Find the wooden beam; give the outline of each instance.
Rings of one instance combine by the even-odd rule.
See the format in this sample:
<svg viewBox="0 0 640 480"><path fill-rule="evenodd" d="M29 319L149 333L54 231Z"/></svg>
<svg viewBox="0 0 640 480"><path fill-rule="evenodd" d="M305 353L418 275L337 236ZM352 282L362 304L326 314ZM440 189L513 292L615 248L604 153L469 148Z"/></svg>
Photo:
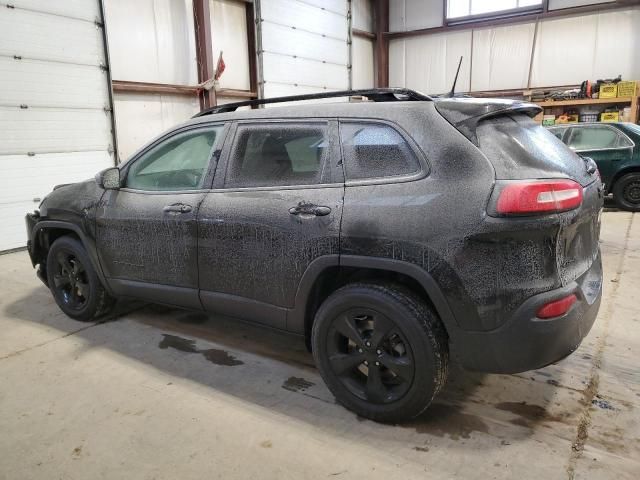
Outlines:
<svg viewBox="0 0 640 480"><path fill-rule="evenodd" d="M190 96L197 95L199 90L198 86L192 86L169 84L163 84L144 82L138 82L117 80L113 80L112 83L114 92L120 92L158 94L162 94L185 95Z"/></svg>
<svg viewBox="0 0 640 480"><path fill-rule="evenodd" d="M213 51L211 33L211 22L210 15L209 0L193 0L193 8L196 48L196 54L198 70L198 82L203 83L212 79L215 73L213 62ZM199 93L201 110L216 105L215 91L213 88L208 91L204 90Z"/></svg>
<svg viewBox="0 0 640 480"><path fill-rule="evenodd" d="M353 36L374 40L376 39L376 34L366 31L354 28L352 28L352 32Z"/></svg>
<svg viewBox="0 0 640 480"><path fill-rule="evenodd" d="M220 89L216 91L216 97L234 97L250 99L257 99L257 91L250 91L234 89Z"/></svg>
<svg viewBox="0 0 640 480"><path fill-rule="evenodd" d="M255 10L253 3L248 3L245 5L246 11L246 22L247 36L248 50L249 70L250 90L253 94L258 91L257 55L256 42L256 33ZM256 96L250 98L257 98L257 94Z"/></svg>
<svg viewBox="0 0 640 480"><path fill-rule="evenodd" d="M459 30L466 30L491 26L495 26L537 21L543 19L582 15L604 11L631 7L640 5L640 0L620 0L614 3L610 3L590 5L554 10L544 11L544 3L542 13L532 13L519 15L515 15L502 18L479 19L474 21L421 29L399 32L393 32L385 31L384 35L387 40L398 38L426 35Z"/></svg>
<svg viewBox="0 0 640 480"><path fill-rule="evenodd" d="M381 88L389 86L389 43L386 34L389 29L389 0L375 0L374 6L375 24L375 66L376 70L375 81L375 86Z"/></svg>

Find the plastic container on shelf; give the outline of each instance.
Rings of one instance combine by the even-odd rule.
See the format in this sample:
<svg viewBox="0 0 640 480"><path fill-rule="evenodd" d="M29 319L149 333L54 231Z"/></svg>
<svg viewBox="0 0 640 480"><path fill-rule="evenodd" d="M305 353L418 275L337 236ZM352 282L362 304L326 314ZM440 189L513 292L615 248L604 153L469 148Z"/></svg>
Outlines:
<svg viewBox="0 0 640 480"><path fill-rule="evenodd" d="M579 121L582 122L597 122L599 119L600 112L592 110L582 110L580 113L579 117Z"/></svg>

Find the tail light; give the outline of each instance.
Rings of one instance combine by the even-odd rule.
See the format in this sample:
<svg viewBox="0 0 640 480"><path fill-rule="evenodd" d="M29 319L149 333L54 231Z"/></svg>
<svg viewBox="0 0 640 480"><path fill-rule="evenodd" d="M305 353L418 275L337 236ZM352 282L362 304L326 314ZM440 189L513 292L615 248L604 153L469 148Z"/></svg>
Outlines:
<svg viewBox="0 0 640 480"><path fill-rule="evenodd" d="M532 181L520 181L506 184L499 192L495 208L497 213L501 215L523 215L559 212L575 209L581 205L583 198L583 187L573 180L534 180Z"/></svg>
<svg viewBox="0 0 640 480"><path fill-rule="evenodd" d="M541 307L537 312L537 317L543 319L547 319L561 316L568 312L571 307L577 300L575 293L563 298L546 304Z"/></svg>

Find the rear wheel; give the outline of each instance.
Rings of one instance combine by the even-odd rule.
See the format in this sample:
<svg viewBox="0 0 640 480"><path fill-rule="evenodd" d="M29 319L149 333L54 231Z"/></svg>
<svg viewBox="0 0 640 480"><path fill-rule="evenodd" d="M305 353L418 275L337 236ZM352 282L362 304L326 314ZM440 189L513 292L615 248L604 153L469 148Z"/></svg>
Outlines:
<svg viewBox="0 0 640 480"><path fill-rule="evenodd" d="M351 410L363 417L382 422L397 422L417 416L427 408L446 380L448 353L446 334L434 311L413 293L398 286L359 283L347 285L333 293L321 306L316 315L312 333L312 343L314 358L324 380L338 401Z"/></svg>
<svg viewBox="0 0 640 480"><path fill-rule="evenodd" d="M94 320L109 312L114 302L112 298L107 294L96 273L84 247L76 238L64 236L57 239L50 248L47 258L47 275L49 287L57 304L65 314L77 320L84 321Z"/></svg>
<svg viewBox="0 0 640 480"><path fill-rule="evenodd" d="M640 172L634 172L625 175L617 180L613 188L613 194L616 204L622 209L630 211L640 211Z"/></svg>

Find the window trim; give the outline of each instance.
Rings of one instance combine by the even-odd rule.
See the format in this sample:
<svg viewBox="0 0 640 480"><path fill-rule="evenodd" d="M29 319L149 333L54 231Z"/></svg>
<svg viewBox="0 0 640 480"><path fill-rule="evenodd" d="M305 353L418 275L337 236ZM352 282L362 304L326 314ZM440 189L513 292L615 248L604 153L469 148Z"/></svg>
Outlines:
<svg viewBox="0 0 640 480"><path fill-rule="evenodd" d="M428 177L431 172L431 167L424 153L408 132L395 122L376 118L360 117L341 117L338 119L339 131L338 140L345 181L345 186L355 186L376 185L402 183L410 182L422 179ZM418 161L418 171L409 174L406 174L351 180L347 176L346 160L343 149L342 136L342 130L341 126L346 123L357 123L378 124L387 126L391 128L399 134L407 144Z"/></svg>
<svg viewBox="0 0 640 480"><path fill-rule="evenodd" d="M450 26L461 25L479 22L484 22L496 20L500 20L535 14L539 14L544 12L544 1L537 5L532 5L500 10L478 14L471 14L459 17L455 17L449 18L448 13L450 0L445 0L444 11L444 26ZM469 0L469 13L471 10L471 2L474 0Z"/></svg>
<svg viewBox="0 0 640 480"><path fill-rule="evenodd" d="M570 147L570 142L574 131L580 129L607 128L605 129L613 130L619 138L621 137L627 140L631 144L627 146L586 149L570 149L576 153L587 152L600 152L624 150L635 148L635 143L626 133L619 129L601 122L600 124L592 124L579 126L573 125L570 127L566 127L569 131L567 134L567 140L566 144L569 149Z"/></svg>
<svg viewBox="0 0 640 480"><path fill-rule="evenodd" d="M335 117L283 118L261 118L242 119L233 121L228 137L228 145L218 161L220 173L216 177L210 191L219 192L235 192L281 190L290 190L316 188L326 188L344 185L344 178L336 178L336 168L332 165L331 158L338 157L339 153L336 146L337 124ZM271 124L323 124L326 128L330 151L325 160L326 164L323 166L330 178L328 183L324 182L309 184L279 185L247 186L243 187L226 185L227 177L229 172L238 134L239 127L248 125L267 126Z"/></svg>
<svg viewBox="0 0 640 480"><path fill-rule="evenodd" d="M218 127L222 127L220 134L222 138L222 142L217 149L211 153L201 187L196 189L160 190L145 190L132 188L124 186L118 190L132 193L151 194L155 195L162 194L174 194L201 193L211 189L217 167L220 162L221 154L227 141L231 122L227 121L218 121L216 122L206 122L187 125L178 128L165 133L150 142L139 150L128 160L123 164L119 166L121 179L126 179L130 168L134 163L138 161L148 152L162 143L185 133L197 130L204 130Z"/></svg>

